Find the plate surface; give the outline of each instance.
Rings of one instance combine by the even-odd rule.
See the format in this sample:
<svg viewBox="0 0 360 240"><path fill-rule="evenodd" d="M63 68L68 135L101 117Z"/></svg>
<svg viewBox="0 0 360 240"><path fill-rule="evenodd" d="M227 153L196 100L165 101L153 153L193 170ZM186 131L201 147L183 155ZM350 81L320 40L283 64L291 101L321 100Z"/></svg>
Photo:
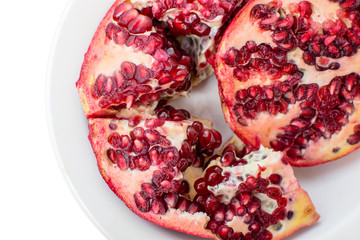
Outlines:
<svg viewBox="0 0 360 240"><path fill-rule="evenodd" d="M72 0L68 6L61 22L52 52L48 78L47 95L47 106L50 132L54 147L62 171L74 195L88 216L106 237L111 240L128 239L163 240L198 240L202 239L165 229L143 220L131 212L112 192L103 180L97 169L96 160L87 137L88 133L87 122L75 87L84 55L99 23L112 4L113 0ZM321 217L318 223L311 227L301 230L287 239L296 240L335 240L340 239L359 240L357 227L360 223L360 188L357 184L360 170L360 151L358 150L340 160L320 166L309 168L295 169L295 173L302 187L308 191ZM183 99L175 103L176 107L184 108L190 111L193 116L214 120L214 127L221 131L225 140L231 136L231 132L223 118L218 95L216 79L212 77L190 92L190 99Z"/></svg>

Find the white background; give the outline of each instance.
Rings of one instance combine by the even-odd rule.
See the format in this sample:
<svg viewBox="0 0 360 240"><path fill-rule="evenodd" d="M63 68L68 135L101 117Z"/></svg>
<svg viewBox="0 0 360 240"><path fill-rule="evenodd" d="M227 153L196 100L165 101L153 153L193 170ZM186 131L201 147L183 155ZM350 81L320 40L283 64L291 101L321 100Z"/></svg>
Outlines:
<svg viewBox="0 0 360 240"><path fill-rule="evenodd" d="M0 29L1 33L0 42L0 102L1 106L0 135L0 149L1 158L0 177L0 239L5 240L20 239L54 240L61 239L71 239L104 240L105 238L86 216L73 196L62 176L53 152L49 137L45 109L45 88L48 60L52 44L57 27L68 0L23 0L9 1L1 0L0 15Z"/></svg>

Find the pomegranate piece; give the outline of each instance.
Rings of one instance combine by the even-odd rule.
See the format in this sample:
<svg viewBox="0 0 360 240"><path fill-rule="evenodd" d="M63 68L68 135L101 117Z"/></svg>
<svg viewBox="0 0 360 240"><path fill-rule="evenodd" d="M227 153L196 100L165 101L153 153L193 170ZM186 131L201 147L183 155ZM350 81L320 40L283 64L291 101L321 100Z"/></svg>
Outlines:
<svg viewBox="0 0 360 240"><path fill-rule="evenodd" d="M217 50L214 60L214 67L219 83L220 96L225 117L234 132L247 144L257 150L261 145L272 148L277 151L282 151L292 166L313 166L337 159L360 147L360 134L354 129L359 125L360 101L360 55L358 51L360 44L360 27L358 1L329 1L325 0L309 1L294 1L288 0L266 1L250 1L234 18L226 30Z"/></svg>
<svg viewBox="0 0 360 240"><path fill-rule="evenodd" d="M239 140L234 140L221 152L213 156L209 155L220 145L206 145L207 149L200 142L201 134L189 141L187 129L194 128L198 131L212 131L215 136L219 134L216 130L212 129L205 123L190 120L176 121L166 120L162 126L148 128L145 124L146 120L141 120L136 127L130 127L128 120L99 118L89 120L89 138L98 161L98 165L103 178L120 199L134 212L142 218L164 227L203 237L222 239L242 239L236 236L252 236L247 239L282 239L298 229L316 222L319 217L306 192L302 190L293 174L291 166L282 161L283 153L263 148L244 156L247 151L240 151L244 147ZM138 138L147 143L148 152L144 153L134 149L135 142ZM191 165L195 160L197 155L209 159L208 167ZM225 155L234 157L233 161L227 162L225 167L222 159ZM132 142L132 148L124 148L125 143ZM150 139L146 137L150 131L155 132ZM185 159L188 163L185 167L180 159ZM164 138L161 142L154 139ZM164 139L168 140L169 144Z"/></svg>
<svg viewBox="0 0 360 240"><path fill-rule="evenodd" d="M79 79L76 85L87 117L114 115L119 109L128 108L135 108L139 106L146 106L164 97L176 97L184 94L191 86L190 78L193 67L190 56L183 51L175 40L165 35L165 30L157 23L153 23L153 19L148 16L144 15L131 4L118 0L113 5L100 24L94 36L84 60Z"/></svg>

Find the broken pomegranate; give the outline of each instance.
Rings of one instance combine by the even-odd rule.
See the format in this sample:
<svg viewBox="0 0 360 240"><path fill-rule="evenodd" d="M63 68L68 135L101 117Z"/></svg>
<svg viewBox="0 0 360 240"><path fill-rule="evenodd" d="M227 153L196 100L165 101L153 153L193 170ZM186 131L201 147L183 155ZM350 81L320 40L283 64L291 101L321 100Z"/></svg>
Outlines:
<svg viewBox="0 0 360 240"><path fill-rule="evenodd" d="M234 132L246 143L257 149L261 145L283 152L293 166L311 166L331 161L351 152L360 146L360 89L360 55L357 51L360 45L360 2L349 0L327 0L305 1L283 0L264 0L258 1L250 0L230 23L219 45L214 62L225 117Z"/></svg>
<svg viewBox="0 0 360 240"><path fill-rule="evenodd" d="M212 156L208 162L209 156L221 143L221 135L202 122L189 120L179 121L167 120L156 126L148 126L147 121L143 120L135 127L130 127L127 120L101 119L89 119L90 140L98 161L100 172L109 186L125 203L131 210L141 217L158 225L198 236L221 239L282 239L298 229L313 223L319 218L306 192L302 190L294 176L291 166L282 160L282 153L263 148L258 151L248 153L248 149L234 143L229 143L221 154Z"/></svg>
<svg viewBox="0 0 360 240"><path fill-rule="evenodd" d="M319 217L308 195L299 185L283 153L262 147L256 151L245 145L235 137L218 153L222 140L221 134L212 127L211 121L192 118L188 111L167 105L170 99L187 94L193 85L211 74L212 68L206 61L214 51L216 42L228 17L244 1L238 0L219 1L215 0L175 1L171 0L137 1L117 0L98 27L85 58L77 86L86 116L89 120L89 139L97 159L101 175L112 190L131 210L144 219L164 227L198 236L227 240L259 240L282 239L300 228L313 224ZM252 75L251 70L238 68L234 75L243 82ZM237 56L234 63L227 59L225 63L237 68ZM285 52L274 60L282 64ZM295 78L301 74L289 71L288 75ZM231 49L227 55L237 55L236 49ZM264 46L261 55L267 57L268 52ZM286 73L273 71L272 75L279 76ZM332 64L328 69L336 69L337 65ZM304 15L311 15L305 8Z"/></svg>

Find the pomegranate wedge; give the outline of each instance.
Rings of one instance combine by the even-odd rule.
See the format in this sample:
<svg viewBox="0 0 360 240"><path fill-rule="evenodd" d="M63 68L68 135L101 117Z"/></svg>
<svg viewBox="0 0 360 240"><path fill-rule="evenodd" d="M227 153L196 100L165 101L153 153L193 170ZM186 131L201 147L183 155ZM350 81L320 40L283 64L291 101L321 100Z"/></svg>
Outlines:
<svg viewBox="0 0 360 240"><path fill-rule="evenodd" d="M127 120L103 119L89 119L90 140L98 161L98 166L104 179L117 196L122 199L131 210L144 219L164 227L203 237L222 239L282 239L298 229L316 222L319 217L306 192L302 190L294 176L291 166L282 161L282 153L263 148L244 156L248 149L233 142L228 144L222 154L212 156L208 162L210 154L221 144L221 135L206 123L191 120L177 121L167 120L155 125L143 120L135 127L130 127Z"/></svg>
<svg viewBox="0 0 360 240"><path fill-rule="evenodd" d="M246 143L257 149L261 145L283 152L293 166L311 166L334 160L357 149L360 145L360 55L357 51L360 45L360 22L359 1L344 0L340 1L317 0L313 1L275 0L276 1L264 0L258 1L250 0L231 22L219 45L214 62L224 114L233 131Z"/></svg>

